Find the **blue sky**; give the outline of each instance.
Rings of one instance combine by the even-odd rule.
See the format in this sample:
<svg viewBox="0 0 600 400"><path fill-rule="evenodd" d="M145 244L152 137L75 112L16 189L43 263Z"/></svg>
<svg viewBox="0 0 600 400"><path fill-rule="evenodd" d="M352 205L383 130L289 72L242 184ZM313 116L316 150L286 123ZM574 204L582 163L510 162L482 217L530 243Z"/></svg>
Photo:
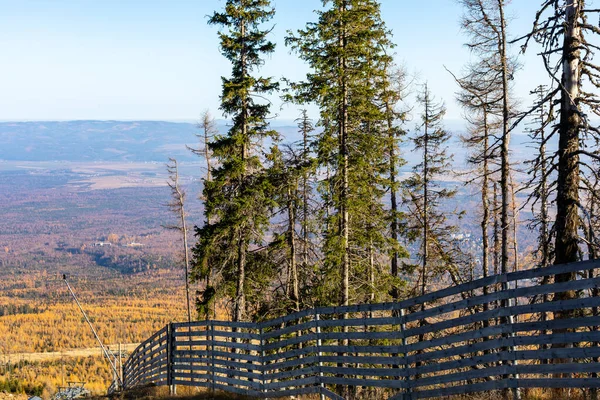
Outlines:
<svg viewBox="0 0 600 400"><path fill-rule="evenodd" d="M220 75L229 75L230 66L218 51L217 27L206 25L207 15L224 6L223 0L0 0L0 120L64 120L77 119L156 120L189 121L197 119L201 111L208 108L219 118ZM459 119L462 113L454 100L455 85L443 65L458 73L469 57L459 25L461 9L455 0L381 0L383 18L392 30L396 44L396 60L421 81L427 80L435 95L446 102L449 119ZM301 80L308 68L284 47L283 40L287 29L295 30L316 19L313 10L321 7L321 0L277 0L272 2L277 10L272 38L278 45L277 52L267 60L262 74ZM532 48L528 55L521 60L524 66L517 77L516 92L526 105L528 91L546 79ZM520 36L530 28L538 0L513 0L508 12L512 16L511 29L513 36ZM282 121L297 117L296 107L281 107L281 102L275 97L273 110Z"/></svg>

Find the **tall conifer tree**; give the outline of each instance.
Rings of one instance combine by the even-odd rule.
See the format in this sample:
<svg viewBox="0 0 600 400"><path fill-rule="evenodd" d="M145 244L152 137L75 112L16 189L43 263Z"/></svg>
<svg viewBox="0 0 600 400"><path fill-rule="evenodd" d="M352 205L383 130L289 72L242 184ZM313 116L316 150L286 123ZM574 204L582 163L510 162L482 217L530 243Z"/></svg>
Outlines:
<svg viewBox="0 0 600 400"><path fill-rule="evenodd" d="M253 264L264 266L259 255L250 251L251 245L262 244L263 236L269 222L270 208L272 204L267 175L262 164L261 141L268 137L274 138L278 135L270 129L266 119L269 113L269 104L256 101L277 89L278 85L269 78L253 76L264 62L263 57L272 53L276 46L266 38L270 31L260 27L275 14L268 0L227 0L224 12L215 12L208 22L223 28L219 33L222 54L232 63L232 74L230 78L222 78L221 110L225 116L231 118L232 124L226 136L219 136L209 145L219 165L213 172L213 180L204 186L205 210L208 222L201 228L196 229L198 242L194 250L196 276L200 277L207 272L210 264L221 266L221 284L216 293L233 298L233 320L240 321L246 319L246 298L251 287L246 280L256 278L248 273ZM257 276L266 271L256 269Z"/></svg>
<svg viewBox="0 0 600 400"><path fill-rule="evenodd" d="M385 156L387 132L385 128L385 114L376 103L382 87L374 83L383 81L390 58L384 51L391 47L389 33L381 19L379 3L372 0L331 0L323 2L329 9L317 12L319 21L307 24L306 28L288 36L286 41L312 69L304 82L293 85L297 97L307 102L315 102L321 110L320 125L323 129L316 141L320 165L328 171L328 178L323 182L332 211L326 224L324 251L326 271L342 285L333 284L330 290L339 290L339 304L349 304L351 294L358 301L364 301L366 293L354 282L363 281L368 269L374 266L368 253L373 250L375 244L384 242L381 226L385 218L381 198L384 193L383 175L387 170ZM367 294L373 291L366 284Z"/></svg>

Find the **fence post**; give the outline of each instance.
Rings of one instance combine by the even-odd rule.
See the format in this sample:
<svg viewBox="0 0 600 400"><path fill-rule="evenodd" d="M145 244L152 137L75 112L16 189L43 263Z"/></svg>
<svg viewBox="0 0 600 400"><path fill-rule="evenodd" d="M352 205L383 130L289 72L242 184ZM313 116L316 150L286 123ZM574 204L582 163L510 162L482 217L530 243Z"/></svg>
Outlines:
<svg viewBox="0 0 600 400"><path fill-rule="evenodd" d="M167 383L169 390L170 395L176 395L176 387L173 383L173 371L174 367L173 358L174 338L173 337L173 326L170 322L167 326L167 344L166 348L167 354Z"/></svg>
<svg viewBox="0 0 600 400"><path fill-rule="evenodd" d="M215 358L214 353L215 341L214 320L210 320L210 372L211 380L210 384L211 392L214 396L215 388Z"/></svg>
<svg viewBox="0 0 600 400"><path fill-rule="evenodd" d="M264 345L263 330L262 326L259 326L260 348L260 354L261 382L260 386L261 390L261 393L263 393L265 399L267 399L266 395L267 391L266 387L265 368L265 356Z"/></svg>
<svg viewBox="0 0 600 400"><path fill-rule="evenodd" d="M321 359L322 355L321 348L322 344L321 339L321 330L319 324L320 316L316 308L314 310L314 319L316 331L317 340L316 341L317 354L318 366L318 378L317 380L321 388L324 388L322 367L323 365ZM321 391L320 396L320 400L325 400L325 395Z"/></svg>
<svg viewBox="0 0 600 400"><path fill-rule="evenodd" d="M405 333L406 329L405 316L405 309L401 307L400 312L400 322L401 344L404 362L402 363L405 376L404 378L406 386L404 390L403 400L412 399L412 390L410 380L410 365L408 361L408 357L406 340Z"/></svg>
<svg viewBox="0 0 600 400"><path fill-rule="evenodd" d="M126 384L127 376L127 364L128 366L127 359L124 366L122 363L122 390L126 390L127 386Z"/></svg>
<svg viewBox="0 0 600 400"><path fill-rule="evenodd" d="M515 348L514 339L515 335L514 328L515 320L512 311L509 314L508 321L510 328L509 339L509 351L513 357L511 362L512 376L515 382L515 386L513 389L513 400L521 400L521 394L519 386L519 375L517 372L518 361L515 355ZM508 306L510 310L513 305L514 300L516 304L516 299L508 298ZM516 287L516 281L515 284Z"/></svg>

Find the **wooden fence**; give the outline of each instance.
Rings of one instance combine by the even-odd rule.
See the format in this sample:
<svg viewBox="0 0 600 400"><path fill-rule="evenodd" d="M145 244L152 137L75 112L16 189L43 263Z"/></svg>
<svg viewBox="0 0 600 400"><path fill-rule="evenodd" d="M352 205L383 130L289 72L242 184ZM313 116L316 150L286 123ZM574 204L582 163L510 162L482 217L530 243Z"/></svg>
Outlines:
<svg viewBox="0 0 600 400"><path fill-rule="evenodd" d="M516 396L521 388L579 388L593 393L600 385L600 313L600 275L596 275L600 262L576 263L492 276L400 302L310 309L261 323L214 321L169 324L140 345L124 364L124 387L129 388L146 384L198 386L264 398L272 398L317 392L330 399L359 398L418 399L512 388ZM563 272L574 272L578 279L562 283L554 283L552 277ZM569 291L577 294L573 299L560 300L554 294Z"/></svg>

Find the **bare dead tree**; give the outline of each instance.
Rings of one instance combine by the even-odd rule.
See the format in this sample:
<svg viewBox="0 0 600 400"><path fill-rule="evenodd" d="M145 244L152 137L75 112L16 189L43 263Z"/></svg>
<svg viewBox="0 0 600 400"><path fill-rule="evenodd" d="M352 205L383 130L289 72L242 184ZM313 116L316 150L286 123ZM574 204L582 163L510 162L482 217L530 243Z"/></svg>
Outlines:
<svg viewBox="0 0 600 400"><path fill-rule="evenodd" d="M589 150L590 141L598 141L600 137L600 130L590 125L590 113L600 115L600 98L594 91L600 87L600 67L593 62L593 52L600 47L587 40L587 35L600 35L600 28L587 22L590 14L598 14L600 10L586 8L586 0L543 0L536 14L531 32L517 40L524 40L521 50L526 51L530 41L534 40L542 46L540 56L552 82L552 89L516 121L521 120L538 111L544 105L548 105L551 118L557 121L547 133L546 142L557 138L558 149L548 160L548 175L556 170L556 179L549 184L556 187L556 205L554 263L561 264L577 261L580 257L580 244L584 243L584 239L580 233L582 226L582 216L587 210L582 200L582 193L592 193L593 179L598 176L598 170L594 168L592 161L600 159L598 148ZM556 275L556 282L563 282L575 279L573 272ZM574 291L568 291L558 295L562 300L572 298L576 295Z"/></svg>
<svg viewBox="0 0 600 400"><path fill-rule="evenodd" d="M526 161L526 171L529 177L524 186L531 190L526 203L530 206L532 217L528 224L529 228L538 232L538 244L535 253L537 257L539 267L551 265L553 256L552 237L552 226L549 214L549 209L552 204L551 195L556 187L556 181L552 182L550 175L556 170L552 166L552 155L547 151L548 139L548 131L552 122L552 114L548 105L542 102L548 92L547 86L540 85L531 93L536 95L540 106L535 114L529 129L529 135L535 147L535 157ZM549 277L545 277L546 281L547 284Z"/></svg>
<svg viewBox="0 0 600 400"><path fill-rule="evenodd" d="M179 223L175 225L167 225L165 228L179 231L182 236L185 273L185 286L188 322L191 322L190 288L189 281L189 248L187 238L188 231L186 222L185 203L185 193L181 187L179 181L178 161L174 158L169 158L169 162L166 166L169 177L167 183L171 191L171 201L167 205L172 212L179 217Z"/></svg>
<svg viewBox="0 0 600 400"><path fill-rule="evenodd" d="M194 148L189 146L185 146L194 154L203 157L206 163L206 173L205 180L210 182L212 179L212 170L214 167L212 164L212 153L208 145L210 142L218 132L215 120L208 109L202 112L200 122L196 125L201 131L201 133L196 135L200 143L200 148Z"/></svg>
<svg viewBox="0 0 600 400"><path fill-rule="evenodd" d="M508 51L509 43L507 36L507 20L505 16L505 0L461 0L464 10L462 21L462 27L470 39L466 45L478 59L467 67L465 77L457 80L464 93L462 103L472 110L486 108L486 117L493 117L499 125L500 134L495 143L487 143L493 154L498 148L499 158L500 220L501 240L500 269L502 273L508 272L509 252L509 242L510 174L509 150L510 136L510 122L514 114L510 96L510 81L514 75L517 63L510 56Z"/></svg>

